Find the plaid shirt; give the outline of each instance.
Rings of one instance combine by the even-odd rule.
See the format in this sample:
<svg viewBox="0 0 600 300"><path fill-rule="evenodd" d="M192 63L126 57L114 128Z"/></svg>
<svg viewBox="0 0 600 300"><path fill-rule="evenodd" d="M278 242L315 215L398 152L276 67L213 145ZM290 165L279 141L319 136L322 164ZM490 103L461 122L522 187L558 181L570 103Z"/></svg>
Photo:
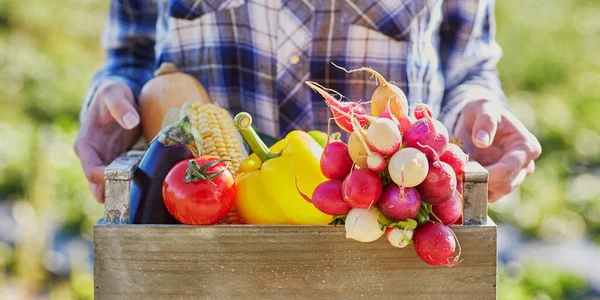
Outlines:
<svg viewBox="0 0 600 300"><path fill-rule="evenodd" d="M496 64L502 53L494 38L494 0L390 0L384 1L352 0L265 0L112 0L103 42L107 55L104 67L97 73L87 98L91 97L99 80L108 77L117 77L126 82L137 96L144 83L150 79L155 68L163 61L173 61L181 70L194 76L206 87L212 99L234 114L240 111L250 112L260 130L275 137L282 137L292 129L327 129L327 122L331 115L321 96L304 84L305 80L312 80L334 89L353 101L369 101L376 85L374 78L366 72L347 74L330 63L350 69L366 66L373 68L404 91L411 106L422 101L432 107L435 116L451 130L460 111L468 101L485 98L506 103L496 71Z"/></svg>

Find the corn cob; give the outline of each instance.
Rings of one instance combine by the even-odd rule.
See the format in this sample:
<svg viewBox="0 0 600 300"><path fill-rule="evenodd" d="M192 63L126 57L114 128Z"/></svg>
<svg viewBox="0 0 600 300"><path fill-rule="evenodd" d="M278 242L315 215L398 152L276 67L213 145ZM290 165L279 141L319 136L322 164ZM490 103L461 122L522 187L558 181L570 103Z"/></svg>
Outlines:
<svg viewBox="0 0 600 300"><path fill-rule="evenodd" d="M248 152L245 147L241 135L235 128L233 124L233 119L228 111L215 104L209 103L210 104L195 102L193 103L189 102L183 106L181 113L189 116L200 136L202 140L198 142L198 148L200 155L209 155L216 156L227 162L231 174L235 177L242 161L247 158ZM241 220L234 207L218 224L243 224L243 220Z"/></svg>

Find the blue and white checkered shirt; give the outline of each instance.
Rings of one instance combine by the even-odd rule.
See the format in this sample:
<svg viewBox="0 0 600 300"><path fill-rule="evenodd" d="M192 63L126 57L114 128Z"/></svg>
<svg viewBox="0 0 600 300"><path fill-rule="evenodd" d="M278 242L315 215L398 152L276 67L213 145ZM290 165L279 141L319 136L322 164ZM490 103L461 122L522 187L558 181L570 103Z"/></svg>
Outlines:
<svg viewBox="0 0 600 300"><path fill-rule="evenodd" d="M99 80L106 77L117 77L125 81L137 96L144 83L150 79L155 68L164 61L174 62L181 70L194 76L205 86L211 98L234 114L240 111L249 111L260 130L275 137L282 137L292 129L326 129L330 113L321 96L304 84L307 79L338 91L353 101L369 101L377 83L368 72L347 74L330 63L350 69L366 66L373 68L402 89L412 105L422 101L432 106L435 116L451 130L460 111L468 101L485 98L506 103L495 68L502 51L495 41L494 0L389 0L379 1L357 0L229 0L112 0L103 42L107 55L104 67L97 73L87 98L91 96Z"/></svg>

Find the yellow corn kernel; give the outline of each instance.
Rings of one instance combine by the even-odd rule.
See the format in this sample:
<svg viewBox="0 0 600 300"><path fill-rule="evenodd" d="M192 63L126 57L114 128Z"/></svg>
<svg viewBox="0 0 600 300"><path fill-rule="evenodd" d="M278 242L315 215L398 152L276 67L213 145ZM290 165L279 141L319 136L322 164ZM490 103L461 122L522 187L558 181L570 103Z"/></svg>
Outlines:
<svg viewBox="0 0 600 300"><path fill-rule="evenodd" d="M207 104L195 102L191 105L193 109L190 110L192 114L191 119L202 138L200 151L201 155L212 155L217 156L221 159L226 160L232 174L235 176L240 164L248 155L246 148L244 147L243 140L233 124L233 119L228 111L215 104Z"/></svg>

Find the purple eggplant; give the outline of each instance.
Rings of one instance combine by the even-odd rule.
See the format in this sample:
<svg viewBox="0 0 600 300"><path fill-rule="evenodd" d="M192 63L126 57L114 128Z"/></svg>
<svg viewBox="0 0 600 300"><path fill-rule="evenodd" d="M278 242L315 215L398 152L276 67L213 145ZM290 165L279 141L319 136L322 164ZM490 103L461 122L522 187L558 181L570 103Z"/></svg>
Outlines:
<svg viewBox="0 0 600 300"><path fill-rule="evenodd" d="M162 193L162 186L165 178L172 167L180 161L198 156L198 148L196 143L199 139L196 131L193 127L188 117L184 117L181 121L170 125L164 128L150 144L134 173L130 193L130 222L133 224L182 224L170 214L164 204Z"/></svg>

